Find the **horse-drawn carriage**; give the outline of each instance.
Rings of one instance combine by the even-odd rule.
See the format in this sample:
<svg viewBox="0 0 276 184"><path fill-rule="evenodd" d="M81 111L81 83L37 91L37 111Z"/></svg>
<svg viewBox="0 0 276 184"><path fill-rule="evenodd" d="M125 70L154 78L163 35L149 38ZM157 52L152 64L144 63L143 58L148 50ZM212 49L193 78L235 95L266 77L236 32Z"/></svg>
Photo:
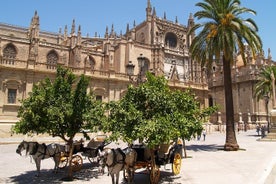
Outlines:
<svg viewBox="0 0 276 184"><path fill-rule="evenodd" d="M109 175L111 175L113 184L118 183L119 172L124 169L124 177L126 181L131 182L134 178L134 174L136 170L144 168L149 172L150 176L150 183L155 184L159 183L160 173L160 168L162 165L171 164L172 166L172 172L175 176L180 173L181 166L182 150L182 143L177 141L173 141L169 144L163 144L159 145L156 149L149 149L144 143L138 144L134 144L122 150L120 148L114 149L108 149L103 152L104 153L100 152L100 160L99 164L102 171L105 166L107 166ZM115 175L116 177L116 183L115 180Z"/></svg>
<svg viewBox="0 0 276 184"><path fill-rule="evenodd" d="M96 161L95 159L97 156L99 150L103 150L103 148L109 143L106 143L106 135L98 135L92 139L87 145L85 148L84 143L84 142L82 139L73 143L73 153L71 161L72 170L75 171L79 171L82 167L83 163L83 159L82 156L89 159L88 160L92 163L94 163ZM62 152L62 156L61 156L59 164L59 168L65 168L68 164L69 152L70 154L68 146L66 144L65 151L66 152Z"/></svg>
<svg viewBox="0 0 276 184"><path fill-rule="evenodd" d="M154 184L158 183L160 176L160 168L163 164L164 167L167 164L171 164L173 174L176 175L180 173L181 166L182 150L182 145L181 141L173 141L168 144L161 144L155 149L151 150L144 144L135 144L130 147L135 150L137 153L137 160L135 166L135 170L137 169L146 168L148 171L150 175L150 183ZM153 151L154 158L152 160L151 156L152 157L151 151Z"/></svg>
<svg viewBox="0 0 276 184"><path fill-rule="evenodd" d="M99 162L99 169L107 166L113 182L114 184L114 175L116 175L117 184L118 182L119 172L125 169L124 176L129 182L133 180L134 174L137 169L146 168L150 175L150 183L154 184L158 183L160 176L160 172L159 168L163 165L170 164L172 165L172 173L176 175L180 173L182 153L182 144L177 141L174 141L169 144L161 144L155 149L150 149L144 144L135 144L122 150L120 148L114 149L103 149L108 144L105 140L106 137L96 136L87 145L87 147L84 147L83 141L78 141L73 144L73 153L71 161L72 170L76 171L80 170L83 164L82 156L87 157L90 163ZM69 151L64 145L54 144L47 145L34 142L29 142L23 141L19 145L16 151L20 155L23 150L34 158L37 167L38 175L40 171L40 160L53 157L55 162L55 171L58 167L63 168L69 163ZM94 159L98 158L98 160Z"/></svg>

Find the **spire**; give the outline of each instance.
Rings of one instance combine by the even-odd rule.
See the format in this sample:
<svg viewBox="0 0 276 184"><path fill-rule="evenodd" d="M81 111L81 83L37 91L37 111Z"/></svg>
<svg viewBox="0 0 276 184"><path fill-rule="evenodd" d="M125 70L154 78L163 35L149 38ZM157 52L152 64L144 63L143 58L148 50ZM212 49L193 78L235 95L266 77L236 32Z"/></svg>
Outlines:
<svg viewBox="0 0 276 184"><path fill-rule="evenodd" d="M39 17L37 11L35 11L34 18L33 16L31 24L34 25L39 25Z"/></svg>
<svg viewBox="0 0 276 184"><path fill-rule="evenodd" d="M134 29L136 27L136 23L134 19L133 25Z"/></svg>
<svg viewBox="0 0 276 184"><path fill-rule="evenodd" d="M75 33L75 19L73 19L71 30L71 35L74 35Z"/></svg>
<svg viewBox="0 0 276 184"><path fill-rule="evenodd" d="M68 33L66 32L68 32L67 25L65 25L64 32L64 40L67 40Z"/></svg>
<svg viewBox="0 0 276 184"><path fill-rule="evenodd" d="M81 26L79 24L78 30L77 43L79 46L81 43Z"/></svg>
<svg viewBox="0 0 276 184"><path fill-rule="evenodd" d="M151 4L150 0L148 0L147 3L147 8L150 8L151 10Z"/></svg>
<svg viewBox="0 0 276 184"><path fill-rule="evenodd" d="M78 31L78 35L81 34L81 26L79 24Z"/></svg>
<svg viewBox="0 0 276 184"><path fill-rule="evenodd" d="M192 27L194 24L194 20L193 15L194 14L190 13L188 21L188 27Z"/></svg>
<svg viewBox="0 0 276 184"><path fill-rule="evenodd" d="M108 38L108 26L106 26L106 29L105 36L103 37Z"/></svg>
<svg viewBox="0 0 276 184"><path fill-rule="evenodd" d="M193 19L193 14L191 13L190 12L189 19Z"/></svg>
<svg viewBox="0 0 276 184"><path fill-rule="evenodd" d="M164 18L166 21L166 12L164 12Z"/></svg>
<svg viewBox="0 0 276 184"><path fill-rule="evenodd" d="M154 6L153 8L153 11L152 14L154 18L156 15L156 11Z"/></svg>
<svg viewBox="0 0 276 184"><path fill-rule="evenodd" d="M268 60L271 61L272 57L271 52L269 47L268 49Z"/></svg>
<svg viewBox="0 0 276 184"><path fill-rule="evenodd" d="M112 36L110 37L115 37L114 26L114 24L112 24L111 31L110 35Z"/></svg>
<svg viewBox="0 0 276 184"><path fill-rule="evenodd" d="M31 24L30 25L28 34L29 34L30 39L35 39L39 37L39 17L37 11L35 11L35 13L31 20Z"/></svg>
<svg viewBox="0 0 276 184"><path fill-rule="evenodd" d="M177 25L178 21L178 17L176 16L175 22Z"/></svg>
<svg viewBox="0 0 276 184"><path fill-rule="evenodd" d="M151 15L152 9L150 0L148 0L147 3L146 13L147 21L150 21L151 19Z"/></svg>
<svg viewBox="0 0 276 184"><path fill-rule="evenodd" d="M129 31L129 23L127 23L126 32L127 34Z"/></svg>

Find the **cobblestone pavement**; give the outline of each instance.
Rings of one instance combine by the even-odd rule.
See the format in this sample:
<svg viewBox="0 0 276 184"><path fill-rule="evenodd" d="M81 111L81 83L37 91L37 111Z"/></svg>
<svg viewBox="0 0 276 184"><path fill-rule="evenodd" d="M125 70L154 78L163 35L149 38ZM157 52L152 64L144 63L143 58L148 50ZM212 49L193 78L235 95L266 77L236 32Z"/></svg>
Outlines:
<svg viewBox="0 0 276 184"><path fill-rule="evenodd" d="M187 151L188 158L182 159L181 175L172 176L171 165L161 166L161 174L160 183L169 184L229 184L276 184L275 178L276 174L276 167L274 167L276 160L276 142L259 141L259 138L254 130L245 132L240 132L237 136L238 143L242 149L236 152L226 152L222 150L225 140L225 133L218 133L206 134L206 141L201 140L199 141L196 140L186 141ZM66 176L66 170L62 170L56 174L52 172L54 165L53 159L47 159L42 161L40 177L35 177L36 171L34 162L30 161L30 157L20 157L15 151L18 144L23 138L0 138L0 183L32 184L36 183L55 183L59 184L64 183L103 183L107 184L111 182L110 176L104 175L99 175L95 166L85 159L82 170L74 175L76 179L71 182L65 182L60 180ZM149 183L149 176L144 170L137 170L135 174L135 184L145 184ZM36 139L41 142L45 142L58 141L51 138L41 138ZM110 147L116 147L118 144L114 144ZM124 183L120 175L121 184Z"/></svg>

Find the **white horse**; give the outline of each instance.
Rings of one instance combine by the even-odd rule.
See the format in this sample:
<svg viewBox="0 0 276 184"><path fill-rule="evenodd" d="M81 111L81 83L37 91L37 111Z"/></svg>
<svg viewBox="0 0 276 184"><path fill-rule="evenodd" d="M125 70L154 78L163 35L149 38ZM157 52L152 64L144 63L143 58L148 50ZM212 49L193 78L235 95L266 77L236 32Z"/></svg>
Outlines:
<svg viewBox="0 0 276 184"><path fill-rule="evenodd" d="M36 176L39 176L40 172L40 170L41 160L49 158L53 158L54 162L55 162L54 171L57 172L59 163L61 156L61 152L65 152L65 146L58 144L53 143L48 145L42 144L37 143L39 142L32 142L22 141L18 146L17 150L16 148L16 153L23 155L20 153L24 150L26 151L26 155L31 155L34 160L36 164L37 172Z"/></svg>
<svg viewBox="0 0 276 184"><path fill-rule="evenodd" d="M134 149L130 148L125 148L127 149L122 150L119 148L115 149L106 149L102 151L99 151L99 172L104 173L104 167L107 166L108 170L108 174L110 174L112 179L112 184L119 184L119 174L122 170L128 174L128 175L127 179L129 184L133 181L134 177L135 168L134 168L137 158L137 153ZM115 182L115 175L116 177L116 183Z"/></svg>

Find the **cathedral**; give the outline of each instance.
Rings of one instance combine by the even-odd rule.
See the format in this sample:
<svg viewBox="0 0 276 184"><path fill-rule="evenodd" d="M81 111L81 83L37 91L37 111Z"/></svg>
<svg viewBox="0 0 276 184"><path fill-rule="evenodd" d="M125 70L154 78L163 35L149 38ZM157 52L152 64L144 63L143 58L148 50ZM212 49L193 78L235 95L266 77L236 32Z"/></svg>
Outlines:
<svg viewBox="0 0 276 184"><path fill-rule="evenodd" d="M165 15L161 18L157 16L155 9L151 4L150 0L147 0L145 12L145 20L137 25L134 23L131 27L127 23L125 33L116 33L113 27L107 28L103 38L96 35L94 37L82 36L81 26L76 26L74 19L70 28L66 26L57 33L45 32L40 30L40 18L38 12L34 13L28 28L20 27L2 23L0 25L0 135L9 134L11 126L18 121L17 112L20 106L20 100L27 98L34 84L48 77L54 79L57 65L71 69L75 75L83 74L90 77L89 90L93 91L97 99L106 102L120 100L125 93L129 84L143 82L146 72L150 72L156 75L165 77L168 81L169 86L173 89L185 90L190 89L195 93L202 108L215 105L219 106L219 112L215 113L207 120L205 125L208 131L225 130L225 116L223 79L221 61L214 62L211 71L207 71L196 61L191 60L188 51L195 34L186 35L195 23L192 13L187 18L187 25L180 24L176 17L176 21L167 20ZM232 70L235 117L237 124L250 128L250 126L260 122L266 123L266 114L264 102L256 100L253 95L254 85L258 80L258 73L260 66L273 64L269 51L267 59L262 53L254 60L248 49L248 65L244 66L238 54Z"/></svg>

